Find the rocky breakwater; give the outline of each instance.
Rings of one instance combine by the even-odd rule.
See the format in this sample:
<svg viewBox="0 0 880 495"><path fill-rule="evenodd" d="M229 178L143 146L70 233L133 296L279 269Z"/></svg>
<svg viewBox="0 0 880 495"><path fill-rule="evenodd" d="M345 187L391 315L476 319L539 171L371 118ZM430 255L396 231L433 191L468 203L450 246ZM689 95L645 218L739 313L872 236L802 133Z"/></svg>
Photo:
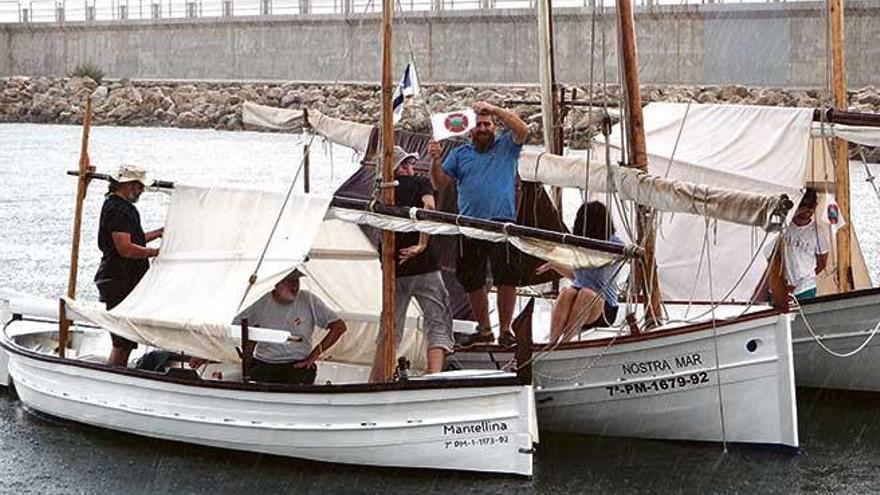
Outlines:
<svg viewBox="0 0 880 495"><path fill-rule="evenodd" d="M93 105L93 124L100 125L155 126L228 130L249 130L241 121L241 104L245 101L285 108L315 108L330 116L366 123L376 123L379 113L379 88L374 85L323 85L296 83L250 83L216 82L178 83L120 80L97 82L87 78L8 77L0 80L0 122L27 122L77 124L82 123L85 99L91 94ZM420 98L407 103L402 127L407 130L429 131L431 112L452 110L470 105L477 100L483 100L515 110L530 125L532 143L539 143L541 138L541 107L525 101L538 101L540 96L538 87L471 87L442 84L425 85ZM820 107L828 100L820 90L750 87L734 85L717 86L645 86L642 91L644 101L731 103L778 106ZM564 126L567 141L576 147L583 146L599 127L602 115L582 107L572 107L566 116ZM880 113L880 89L868 87L850 93L851 107L855 110ZM593 87L592 98L595 102L607 101L613 106L620 98L618 86L609 86L605 89ZM578 87L576 93L580 99L590 98L588 88Z"/></svg>

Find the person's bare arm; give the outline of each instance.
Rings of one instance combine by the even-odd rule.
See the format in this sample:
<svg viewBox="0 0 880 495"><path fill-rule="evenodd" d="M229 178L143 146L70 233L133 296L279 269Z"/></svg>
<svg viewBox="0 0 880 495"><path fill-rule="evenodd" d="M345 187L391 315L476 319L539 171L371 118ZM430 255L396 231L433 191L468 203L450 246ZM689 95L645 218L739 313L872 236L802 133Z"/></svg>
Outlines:
<svg viewBox="0 0 880 495"><path fill-rule="evenodd" d="M132 243L130 233L124 232L112 232L111 235L117 253L124 258L137 259L145 259L159 255L159 249L155 248L149 248Z"/></svg>
<svg viewBox="0 0 880 495"><path fill-rule="evenodd" d="M516 144L524 144L527 138L529 132L528 127L525 122L521 119L513 112L482 101L479 101L474 104L474 110L479 114L484 114L492 116L499 120L512 132L513 140Z"/></svg>
<svg viewBox="0 0 880 495"><path fill-rule="evenodd" d="M560 275L571 280L574 280L574 273L571 268L561 264L549 261L539 266L536 270L536 274L541 274L546 272L552 270L556 272Z"/></svg>
<svg viewBox="0 0 880 495"><path fill-rule="evenodd" d="M825 268L827 264L828 257L828 253L821 254L816 254L816 260L815 275L821 273Z"/></svg>
<svg viewBox="0 0 880 495"><path fill-rule="evenodd" d="M164 228L165 227L150 231L145 233L145 239L147 243L152 241L163 236Z"/></svg>
<svg viewBox="0 0 880 495"><path fill-rule="evenodd" d="M313 365L321 356L323 352L331 348L345 332L347 328L345 324L342 320L335 320L328 325L328 332L317 346L313 348L306 360L295 363L294 366L298 368L307 368Z"/></svg>
<svg viewBox="0 0 880 495"><path fill-rule="evenodd" d="M443 190L451 185L454 180L442 169L442 151L438 142L434 140L430 140L428 147L428 150L431 161L431 179L433 187L438 191Z"/></svg>
<svg viewBox="0 0 880 495"><path fill-rule="evenodd" d="M399 250L399 264L402 264L421 253L427 248L429 238L428 234L421 231L418 244L404 248ZM422 195L423 208L427 210L436 210L434 196L429 194Z"/></svg>

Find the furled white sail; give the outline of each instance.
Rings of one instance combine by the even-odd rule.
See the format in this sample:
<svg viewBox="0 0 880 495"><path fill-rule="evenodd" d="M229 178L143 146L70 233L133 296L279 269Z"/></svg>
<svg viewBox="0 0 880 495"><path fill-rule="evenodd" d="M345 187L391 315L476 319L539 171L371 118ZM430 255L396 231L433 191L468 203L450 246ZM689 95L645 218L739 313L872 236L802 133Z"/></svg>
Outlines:
<svg viewBox="0 0 880 495"><path fill-rule="evenodd" d="M630 168L599 163L591 158L590 163L583 157L561 156L524 150L519 161L519 176L524 180L564 187L575 187L594 193L616 192L620 199L653 207L661 211L693 214L750 226L756 226L766 230L777 230L781 224L772 221L781 200L781 195L758 194L746 191L672 179L665 179Z"/></svg>
<svg viewBox="0 0 880 495"><path fill-rule="evenodd" d="M875 147L880 146L880 128L876 127L846 125L842 124L816 123L813 130L813 136L829 138L840 138L852 143Z"/></svg>
<svg viewBox="0 0 880 495"><path fill-rule="evenodd" d="M349 222L399 232L422 232L434 235L464 235L468 237L495 242L503 242L508 241L523 252L548 261L552 261L576 268L592 268L604 266L624 259L625 255L619 255L527 237L487 231L474 228L425 220L420 220L394 217L371 212L332 207L328 213L328 218L335 218Z"/></svg>
<svg viewBox="0 0 880 495"><path fill-rule="evenodd" d="M247 124L278 130L292 130L302 127L303 123L303 111L261 105L247 101L242 104L242 121Z"/></svg>

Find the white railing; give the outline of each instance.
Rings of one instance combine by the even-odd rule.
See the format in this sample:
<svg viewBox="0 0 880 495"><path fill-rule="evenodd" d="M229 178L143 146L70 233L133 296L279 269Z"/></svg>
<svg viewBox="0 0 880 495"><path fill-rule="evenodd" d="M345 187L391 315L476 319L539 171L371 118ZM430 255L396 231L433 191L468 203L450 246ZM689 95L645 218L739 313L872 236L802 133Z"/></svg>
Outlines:
<svg viewBox="0 0 880 495"><path fill-rule="evenodd" d="M25 0L0 0L0 23L51 23L93 21L120 21L177 18L211 18L237 16L320 14L348 14L377 13L381 11L381 0ZM398 9L407 12L423 12L434 11L512 9L534 8L536 0L395 0ZM684 5L817 2L815 0L636 0L637 5ZM553 0L553 8L590 7L598 5L613 6L613 0Z"/></svg>

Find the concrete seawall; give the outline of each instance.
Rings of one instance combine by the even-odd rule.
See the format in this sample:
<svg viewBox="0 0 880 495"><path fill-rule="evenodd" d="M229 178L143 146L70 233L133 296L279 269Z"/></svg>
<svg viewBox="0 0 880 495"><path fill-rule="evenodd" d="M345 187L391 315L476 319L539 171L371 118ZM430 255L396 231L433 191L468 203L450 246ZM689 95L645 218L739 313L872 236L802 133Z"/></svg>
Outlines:
<svg viewBox="0 0 880 495"><path fill-rule="evenodd" d="M103 68L110 78L263 79L311 81L377 81L379 77L379 18L375 15L308 15L304 16L215 18L151 21L0 25L0 75L60 76L81 62L91 62ZM656 84L737 84L814 87L824 84L825 49L823 2L670 6L638 9L637 20L642 82ZM408 56L410 43L423 80L468 83L535 83L538 79L538 52L535 13L526 9L401 14L395 22L395 59L399 70ZM555 16L557 70L561 83L588 84L592 65L595 81L616 82L615 18L611 15L596 16L595 52L591 52L593 14L590 9L557 9ZM880 58L880 1L848 1L846 24L847 71L850 88L880 84L875 64ZM606 43L603 65L601 40L604 31Z"/></svg>

